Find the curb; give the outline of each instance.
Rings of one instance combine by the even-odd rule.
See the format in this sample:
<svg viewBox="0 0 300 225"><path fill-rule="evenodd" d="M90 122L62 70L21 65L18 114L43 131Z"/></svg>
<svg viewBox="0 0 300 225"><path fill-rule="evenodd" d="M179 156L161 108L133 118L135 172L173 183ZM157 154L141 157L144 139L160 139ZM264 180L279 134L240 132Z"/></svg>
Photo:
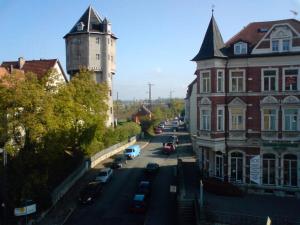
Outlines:
<svg viewBox="0 0 300 225"><path fill-rule="evenodd" d="M60 225L64 225L73 213L75 210L75 208L73 207L68 210L70 210L66 216L63 221Z"/></svg>

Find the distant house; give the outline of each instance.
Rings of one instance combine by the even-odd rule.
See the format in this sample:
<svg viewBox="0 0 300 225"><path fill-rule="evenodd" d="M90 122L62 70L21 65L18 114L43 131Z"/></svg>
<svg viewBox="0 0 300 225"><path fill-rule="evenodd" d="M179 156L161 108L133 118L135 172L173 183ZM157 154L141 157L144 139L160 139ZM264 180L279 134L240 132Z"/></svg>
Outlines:
<svg viewBox="0 0 300 225"><path fill-rule="evenodd" d="M150 119L152 118L152 114L150 110L147 108L145 108L147 107L143 105L137 110L139 111L132 116L134 122L140 124L140 122L142 118L146 118Z"/></svg>
<svg viewBox="0 0 300 225"><path fill-rule="evenodd" d="M0 69L0 78L4 76L6 74L10 74L17 71L22 73L26 73L31 72L37 75L37 78L42 79L47 73L51 72L51 74L49 78L49 85L54 86L68 82L68 80L64 71L63 70L61 65L58 59L49 59L31 60L27 60L27 62L24 58L20 57L17 61L6 61L1 64Z"/></svg>

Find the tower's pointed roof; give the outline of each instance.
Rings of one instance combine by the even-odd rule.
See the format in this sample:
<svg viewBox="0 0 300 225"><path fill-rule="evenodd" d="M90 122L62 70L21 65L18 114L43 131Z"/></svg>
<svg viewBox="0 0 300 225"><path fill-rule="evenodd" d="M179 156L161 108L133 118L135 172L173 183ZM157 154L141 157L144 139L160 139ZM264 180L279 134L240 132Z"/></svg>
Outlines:
<svg viewBox="0 0 300 225"><path fill-rule="evenodd" d="M196 61L213 58L225 58L226 56L222 51L225 46L220 32L214 17L212 14L212 16L203 41L200 50L196 56L192 59L192 61Z"/></svg>
<svg viewBox="0 0 300 225"><path fill-rule="evenodd" d="M96 32L102 32L103 28L102 23L103 21L96 11L91 7L93 6L89 6L87 9L73 27L70 31L66 36L70 34L77 33ZM77 26L79 24L82 23L83 27L83 29L78 31Z"/></svg>

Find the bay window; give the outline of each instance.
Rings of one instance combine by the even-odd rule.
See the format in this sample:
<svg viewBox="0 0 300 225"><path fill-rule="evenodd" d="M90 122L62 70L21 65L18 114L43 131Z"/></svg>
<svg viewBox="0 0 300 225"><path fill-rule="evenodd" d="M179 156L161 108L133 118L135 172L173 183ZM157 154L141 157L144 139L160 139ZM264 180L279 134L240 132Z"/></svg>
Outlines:
<svg viewBox="0 0 300 225"><path fill-rule="evenodd" d="M202 93L206 93L210 92L211 88L210 81L210 73L208 72L202 72L200 75L200 81L201 89L200 89Z"/></svg>
<svg viewBox="0 0 300 225"><path fill-rule="evenodd" d="M208 110L201 110L201 115L200 113L201 121L201 125L200 123L201 130L208 130L206 131L210 130L210 111Z"/></svg>
<svg viewBox="0 0 300 225"><path fill-rule="evenodd" d="M224 92L224 72L225 71L221 70L217 72L217 92Z"/></svg>

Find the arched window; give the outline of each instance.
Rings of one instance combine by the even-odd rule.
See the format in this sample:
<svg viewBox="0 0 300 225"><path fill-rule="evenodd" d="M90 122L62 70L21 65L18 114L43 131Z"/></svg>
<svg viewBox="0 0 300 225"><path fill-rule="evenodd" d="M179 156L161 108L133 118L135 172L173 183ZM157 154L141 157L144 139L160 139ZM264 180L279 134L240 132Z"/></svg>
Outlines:
<svg viewBox="0 0 300 225"><path fill-rule="evenodd" d="M276 184L275 183L275 169L276 159L274 154L264 154L263 157L263 184L272 185Z"/></svg>
<svg viewBox="0 0 300 225"><path fill-rule="evenodd" d="M297 156L292 154L288 154L284 156L283 162L283 166L284 172L283 171L284 179L284 185L291 186L297 186Z"/></svg>
<svg viewBox="0 0 300 225"><path fill-rule="evenodd" d="M234 182L242 182L243 180L243 154L239 152L232 152L231 155L231 178L230 180Z"/></svg>
<svg viewBox="0 0 300 225"><path fill-rule="evenodd" d="M222 178L223 176L223 156L222 152L218 151L217 153L216 151L215 158L215 176L218 177Z"/></svg>

